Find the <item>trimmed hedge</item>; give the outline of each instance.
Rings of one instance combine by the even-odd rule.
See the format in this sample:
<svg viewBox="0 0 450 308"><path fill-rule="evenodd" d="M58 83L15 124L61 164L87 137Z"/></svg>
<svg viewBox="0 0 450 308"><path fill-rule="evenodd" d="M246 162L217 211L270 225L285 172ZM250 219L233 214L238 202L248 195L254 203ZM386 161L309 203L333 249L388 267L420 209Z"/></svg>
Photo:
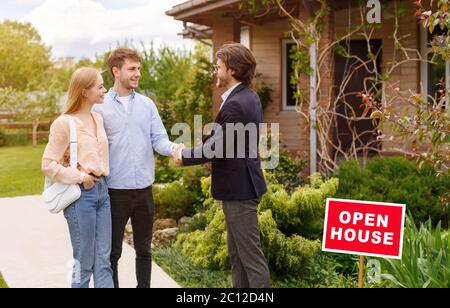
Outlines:
<svg viewBox="0 0 450 308"><path fill-rule="evenodd" d="M428 220L430 217L434 226L441 220L443 228L448 228L448 224L450 216L450 206L440 199L450 191L450 176L437 176L433 168L426 166L420 171L417 170L415 162L409 161L401 157L380 157L368 161L365 168L361 168L356 161L349 161L341 164L338 177L340 183L337 195L338 198L342 198L358 200L401 203L406 204L408 212L411 212L417 225Z"/></svg>

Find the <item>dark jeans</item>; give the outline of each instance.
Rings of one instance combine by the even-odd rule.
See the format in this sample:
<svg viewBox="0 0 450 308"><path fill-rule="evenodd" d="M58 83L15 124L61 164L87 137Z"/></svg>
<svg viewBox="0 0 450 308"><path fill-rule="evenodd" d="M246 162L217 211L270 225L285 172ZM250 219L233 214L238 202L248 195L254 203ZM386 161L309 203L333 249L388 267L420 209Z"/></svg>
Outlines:
<svg viewBox="0 0 450 308"><path fill-rule="evenodd" d="M153 229L154 213L154 205L152 191L152 187L140 190L120 190L110 189L109 191L111 202L112 226L112 240L111 263L115 288L119 288L118 273L118 263L122 253L122 246L124 238L124 232L128 221L131 218L133 233L133 238L136 254L136 266L137 288L150 288L152 264L151 255L151 245Z"/></svg>
<svg viewBox="0 0 450 308"><path fill-rule="evenodd" d="M262 251L260 241L260 232L258 223L257 210L260 200L259 198L254 200L238 201L223 201L223 208L225 216L227 228L228 246L229 255L231 260L232 274L232 282L234 288L270 288L270 275L267 261Z"/></svg>

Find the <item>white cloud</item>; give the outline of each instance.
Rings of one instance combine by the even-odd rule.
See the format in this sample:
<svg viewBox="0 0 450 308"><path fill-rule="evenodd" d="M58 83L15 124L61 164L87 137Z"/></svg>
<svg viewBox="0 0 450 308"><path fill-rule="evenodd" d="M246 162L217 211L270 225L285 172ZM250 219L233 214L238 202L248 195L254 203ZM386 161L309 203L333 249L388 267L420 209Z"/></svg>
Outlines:
<svg viewBox="0 0 450 308"><path fill-rule="evenodd" d="M130 39L136 44L143 42L148 43L153 40L157 44L165 44L181 46L191 45L176 34L182 29L182 24L165 15L165 11L169 10L172 6L183 2L179 0L166 0L162 1L148 0L138 0L126 1L127 5L125 8L124 1L115 1L111 2L103 0L45 0L40 5L25 16L24 20L31 22L39 31L45 43L53 47L53 56L58 57L64 56L91 57L108 49L116 46L117 42L123 42Z"/></svg>

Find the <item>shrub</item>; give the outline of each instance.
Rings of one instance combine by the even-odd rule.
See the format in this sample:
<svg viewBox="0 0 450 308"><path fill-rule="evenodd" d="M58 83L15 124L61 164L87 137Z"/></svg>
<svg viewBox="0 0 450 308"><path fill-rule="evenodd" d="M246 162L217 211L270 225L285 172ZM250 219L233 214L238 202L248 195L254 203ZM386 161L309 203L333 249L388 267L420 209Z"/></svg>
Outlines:
<svg viewBox="0 0 450 308"><path fill-rule="evenodd" d="M286 190L290 193L300 186L305 184L305 180L300 174L309 163L298 156L293 157L289 151L282 151L279 156L279 163L276 169L270 171L275 177L278 182L283 184Z"/></svg>
<svg viewBox="0 0 450 308"><path fill-rule="evenodd" d="M421 170L417 171L415 163L400 157L376 158L368 161L366 168L360 168L356 161L349 161L341 164L339 172L339 186L337 197L349 199L386 202L402 203L407 205L407 210L412 213L416 224L427 221L430 217L434 226L441 220L444 228L448 228L448 221L450 217L450 207L439 200L450 191L450 176L437 176L433 168L426 166Z"/></svg>
<svg viewBox="0 0 450 308"><path fill-rule="evenodd" d="M204 166L193 166L191 167L183 167L182 172L182 181L185 187L195 195L195 204L194 206L197 211L201 211L203 203L205 199L202 190L201 182L202 178L206 177L210 175L210 171Z"/></svg>
<svg viewBox="0 0 450 308"><path fill-rule="evenodd" d="M354 265L359 261L359 257L345 254L333 254L321 252L317 252L310 261L304 268L302 275L303 279L307 282L308 287L321 288L327 287L348 288L356 288L358 281L358 267ZM349 269L348 267L340 262L348 263ZM357 259L357 261L353 260Z"/></svg>
<svg viewBox="0 0 450 308"><path fill-rule="evenodd" d="M395 260L381 259L382 277L392 282L395 286L405 288L450 288L450 232L442 232L440 222L434 231L431 220L421 225L417 228L411 217L407 220L405 229L403 253L401 260Z"/></svg>
<svg viewBox="0 0 450 308"><path fill-rule="evenodd" d="M172 168L170 165L170 158L168 157L163 156L159 155L155 155L155 163L156 167L155 174L155 183L162 184L167 183L171 183L175 181L180 180L182 173L182 169L180 168Z"/></svg>
<svg viewBox="0 0 450 308"><path fill-rule="evenodd" d="M270 210L262 212L259 216L259 223L261 234L261 244L265 255L272 270L281 275L290 274L298 274L302 270L302 266L308 262L316 253L320 251L321 245L319 240L312 241L304 238L299 235L287 236L279 230Z"/></svg>
<svg viewBox="0 0 450 308"><path fill-rule="evenodd" d="M205 230L208 224L208 222L204 213L197 213L190 221L183 225L179 226L179 232L182 233L190 233L199 230Z"/></svg>
<svg viewBox="0 0 450 308"><path fill-rule="evenodd" d="M155 207L155 211L156 217L162 219L166 218L170 218L174 219L178 221L181 217L186 216L192 216L193 212L193 203L195 202L195 198L194 194L190 191L179 181L176 181L169 184L161 186L153 186L153 191Z"/></svg>
<svg viewBox="0 0 450 308"><path fill-rule="evenodd" d="M204 231L197 230L196 232L181 234L179 235L176 244L181 247L184 254L190 256L193 263L200 267L214 269L227 269L230 265L227 248L227 239L225 219L223 212L217 203L211 212L214 212L213 217L208 223L208 225Z"/></svg>
<svg viewBox="0 0 450 308"><path fill-rule="evenodd" d="M180 179L182 170L174 168L173 168L166 166L160 166L156 168L155 173L155 183L161 184L170 183Z"/></svg>
<svg viewBox="0 0 450 308"><path fill-rule="evenodd" d="M260 207L260 212L270 209L277 224L281 230L288 235L298 234L308 238L315 239L320 238L323 227L323 221L325 214L325 207L326 199L335 195L336 193L339 181L335 177L325 182L319 174L315 174L310 177L311 184L300 187L290 196L281 185L272 184L268 186L269 192L263 197Z"/></svg>
<svg viewBox="0 0 450 308"><path fill-rule="evenodd" d="M264 253L268 260L271 270L276 274L299 274L304 267L320 249L320 240L310 240L298 234L285 234L280 226L290 223L289 227L301 229L300 225L305 224L305 229L317 231L309 226L307 221L301 221L291 215L303 217L301 213L305 213L305 219L317 218L316 213L320 213L322 220L324 215L325 198L337 190L337 179L332 179L325 182L317 175L311 177L311 184L306 187L302 187L298 189L303 195L305 200L317 200L314 204L319 209L311 211L308 207L301 209L303 201L302 197L290 198L282 186L276 180L273 175L266 173L267 181L269 185L269 191L263 199L258 212L261 235L261 243ZM227 243L226 224L221 204L213 199L210 192L211 178L203 178L202 183L202 189L205 196L204 208L207 225L204 231L198 230L191 233L179 234L176 245L181 248L183 253L189 256L195 265L212 269L229 269L229 259L227 249ZM285 199L279 197L283 195ZM322 198L321 202L317 198ZM314 215L307 214L312 212Z"/></svg>

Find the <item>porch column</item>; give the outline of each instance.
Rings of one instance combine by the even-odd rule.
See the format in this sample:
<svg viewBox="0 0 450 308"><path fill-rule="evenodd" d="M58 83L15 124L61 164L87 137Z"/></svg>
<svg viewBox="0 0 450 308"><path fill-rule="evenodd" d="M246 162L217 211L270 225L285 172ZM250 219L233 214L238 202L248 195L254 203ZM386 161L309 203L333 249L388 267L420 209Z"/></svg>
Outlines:
<svg viewBox="0 0 450 308"><path fill-rule="evenodd" d="M312 174L317 172L317 43L314 43L310 48L310 62L312 70L312 73L310 77L310 133L310 173Z"/></svg>

